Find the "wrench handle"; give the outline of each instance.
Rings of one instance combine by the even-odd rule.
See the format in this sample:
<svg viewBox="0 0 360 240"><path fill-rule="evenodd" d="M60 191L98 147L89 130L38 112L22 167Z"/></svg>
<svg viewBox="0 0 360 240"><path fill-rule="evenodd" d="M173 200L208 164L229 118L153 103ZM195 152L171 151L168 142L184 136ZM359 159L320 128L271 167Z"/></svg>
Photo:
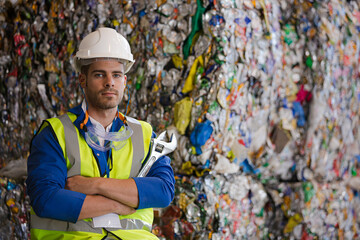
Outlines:
<svg viewBox="0 0 360 240"><path fill-rule="evenodd" d="M150 169L156 160L156 157L154 156L152 156L145 164L139 173L137 177L145 177L148 173Z"/></svg>

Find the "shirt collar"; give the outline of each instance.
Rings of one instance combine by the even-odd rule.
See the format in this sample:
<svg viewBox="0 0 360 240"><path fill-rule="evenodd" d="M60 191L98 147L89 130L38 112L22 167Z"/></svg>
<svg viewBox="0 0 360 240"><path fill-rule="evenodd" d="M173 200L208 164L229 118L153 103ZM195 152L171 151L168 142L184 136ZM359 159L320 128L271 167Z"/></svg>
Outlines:
<svg viewBox="0 0 360 240"><path fill-rule="evenodd" d="M86 107L86 103L84 99L82 103L82 104L79 105L73 108L69 109L69 113L70 112L76 115L77 115L77 119L74 121L74 125L79 129L80 129L80 124L84 121L85 117ZM123 121L122 123L121 119L116 116L113 121L108 127L106 130L109 131L119 131L119 130L123 125ZM94 126L96 120L92 118L89 116L90 119L91 120L87 123L89 124L90 121ZM101 124L99 123L101 126L103 128ZM85 106L85 108L82 107Z"/></svg>
<svg viewBox="0 0 360 240"><path fill-rule="evenodd" d="M90 121L94 128L104 130L102 131L109 132L112 126L114 121L115 121L117 117L115 115L115 117L112 123L110 123L105 129L102 124L101 124L96 120L89 115L89 117ZM86 103L84 99L81 106L81 107L84 113L86 112Z"/></svg>

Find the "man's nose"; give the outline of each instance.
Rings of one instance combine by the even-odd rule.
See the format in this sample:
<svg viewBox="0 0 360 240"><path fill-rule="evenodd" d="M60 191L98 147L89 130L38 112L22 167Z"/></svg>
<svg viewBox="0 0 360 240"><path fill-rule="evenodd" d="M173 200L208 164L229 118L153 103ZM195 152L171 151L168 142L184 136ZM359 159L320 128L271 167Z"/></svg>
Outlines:
<svg viewBox="0 0 360 240"><path fill-rule="evenodd" d="M105 87L114 87L114 80L112 76L113 75L107 75L105 79Z"/></svg>

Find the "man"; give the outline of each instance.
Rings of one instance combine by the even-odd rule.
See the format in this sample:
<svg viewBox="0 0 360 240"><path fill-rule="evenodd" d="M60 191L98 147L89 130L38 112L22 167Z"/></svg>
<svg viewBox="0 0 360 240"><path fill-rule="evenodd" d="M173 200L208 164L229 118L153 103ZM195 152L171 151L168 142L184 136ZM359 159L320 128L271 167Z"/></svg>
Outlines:
<svg viewBox="0 0 360 240"><path fill-rule="evenodd" d="M126 74L134 63L129 44L125 38L113 29L107 28L100 28L85 37L80 44L75 60L75 69L80 72L79 79L85 98L80 106L70 109L68 113L56 118L45 120L32 142L28 165L27 191L32 204L31 221L31 239L158 239L151 232L153 217L153 207L167 207L174 197L174 177L169 157L162 157L153 165L146 177L142 178L136 177L149 151L151 138L154 137L151 126L145 122L126 117L118 111L118 106L121 102L126 84Z"/></svg>

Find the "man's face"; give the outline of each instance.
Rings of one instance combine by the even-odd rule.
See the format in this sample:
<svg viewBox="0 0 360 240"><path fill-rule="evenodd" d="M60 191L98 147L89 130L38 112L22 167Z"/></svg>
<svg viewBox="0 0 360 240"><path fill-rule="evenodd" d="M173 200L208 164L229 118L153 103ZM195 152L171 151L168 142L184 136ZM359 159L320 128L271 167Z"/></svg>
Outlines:
<svg viewBox="0 0 360 240"><path fill-rule="evenodd" d="M124 68L123 64L117 61L113 60L103 60L92 63L88 70L87 75L83 74L80 75L80 83L84 90L89 107L100 110L104 110L116 108L121 102L126 84L126 77L124 74Z"/></svg>

